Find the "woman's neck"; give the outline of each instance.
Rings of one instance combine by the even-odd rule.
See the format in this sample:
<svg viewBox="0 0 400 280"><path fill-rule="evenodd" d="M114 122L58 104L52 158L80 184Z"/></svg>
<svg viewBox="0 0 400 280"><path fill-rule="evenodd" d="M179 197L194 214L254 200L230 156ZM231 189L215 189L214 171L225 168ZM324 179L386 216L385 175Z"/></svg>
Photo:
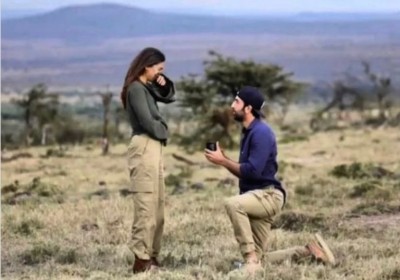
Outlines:
<svg viewBox="0 0 400 280"><path fill-rule="evenodd" d="M144 84L146 84L148 82L145 76L144 75L140 75L142 76L139 76L139 80Z"/></svg>

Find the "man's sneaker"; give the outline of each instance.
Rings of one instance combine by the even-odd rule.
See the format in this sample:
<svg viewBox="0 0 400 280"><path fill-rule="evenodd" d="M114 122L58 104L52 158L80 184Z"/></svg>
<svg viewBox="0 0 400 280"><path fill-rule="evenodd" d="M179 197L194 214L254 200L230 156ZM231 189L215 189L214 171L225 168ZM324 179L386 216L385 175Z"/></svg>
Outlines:
<svg viewBox="0 0 400 280"><path fill-rule="evenodd" d="M313 240L310 244L306 245L307 248L310 252L315 258L316 260L321 261L326 264L335 265L335 258L332 252L327 244L324 240L319 234L315 234L315 240Z"/></svg>

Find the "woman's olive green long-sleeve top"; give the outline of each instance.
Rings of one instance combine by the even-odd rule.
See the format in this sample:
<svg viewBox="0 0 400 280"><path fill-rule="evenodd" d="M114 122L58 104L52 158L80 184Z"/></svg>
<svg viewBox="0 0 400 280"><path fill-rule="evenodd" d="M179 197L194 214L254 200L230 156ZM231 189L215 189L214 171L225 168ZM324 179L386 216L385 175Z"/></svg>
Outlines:
<svg viewBox="0 0 400 280"><path fill-rule="evenodd" d="M168 127L166 122L161 115L154 96L150 93L151 88L146 86L139 81L135 81L128 87L127 102L127 110L132 130L132 135L136 135L145 133L154 139L166 142L168 135ZM174 91L172 86L168 91Z"/></svg>

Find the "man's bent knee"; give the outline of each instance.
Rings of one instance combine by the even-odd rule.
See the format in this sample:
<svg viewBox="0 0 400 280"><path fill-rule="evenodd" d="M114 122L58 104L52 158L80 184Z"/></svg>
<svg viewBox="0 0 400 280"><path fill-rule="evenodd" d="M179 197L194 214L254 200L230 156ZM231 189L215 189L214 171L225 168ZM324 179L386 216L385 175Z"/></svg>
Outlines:
<svg viewBox="0 0 400 280"><path fill-rule="evenodd" d="M239 209L240 208L240 204L237 198L238 197L231 197L224 200L224 204L225 208L228 212Z"/></svg>

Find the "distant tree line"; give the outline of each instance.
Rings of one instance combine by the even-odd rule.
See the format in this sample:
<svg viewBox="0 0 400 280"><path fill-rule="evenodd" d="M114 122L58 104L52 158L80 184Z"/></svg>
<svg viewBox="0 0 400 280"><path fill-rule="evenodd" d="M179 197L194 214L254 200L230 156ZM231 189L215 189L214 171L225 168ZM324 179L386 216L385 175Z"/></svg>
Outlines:
<svg viewBox="0 0 400 280"><path fill-rule="evenodd" d="M62 110L62 105L59 100L59 94L54 92L50 93L44 84L37 84L20 97L12 100L11 103L17 107L17 113L12 114L2 113L2 148L17 146L48 145L81 144L84 140L88 140L98 138L102 138L102 153L107 155L109 148L109 143L110 133L115 138L120 138L119 128L120 124L125 118L121 108L112 103L112 93L107 90L98 94L101 99L103 119L101 128L96 128L87 121L83 122L79 119L73 113ZM23 129L19 131L14 130L15 122L4 128L5 121L15 120L16 119L23 120ZM115 126L110 126L111 115L113 115L115 120ZM91 110L89 114L96 113ZM84 124L87 124L86 128Z"/></svg>
<svg viewBox="0 0 400 280"><path fill-rule="evenodd" d="M204 74L190 74L177 81L178 108L174 113L165 108L169 120L175 124L172 140L189 151L199 150L207 140L219 140L226 148L232 148L238 145L238 124L234 122L230 107L231 102L239 89L246 84L258 87L264 95L267 102L263 110L268 119L283 127L291 105L297 101L306 91L308 85L294 80L293 73L287 72L279 65L258 63L251 60L239 60L210 51L208 60L205 60ZM113 98L113 94L108 88L103 92L98 93L102 106L98 109L102 115L101 126L88 128L72 114L62 111L58 93L49 93L44 83L34 86L20 98L11 101L18 109L24 127L15 140L16 131L12 129L7 131L2 130L2 148L8 145L19 145L78 144L89 139L101 139L102 154L107 155L112 139L120 140L125 137L120 131L120 125L127 120L125 111ZM311 117L310 126L314 131L325 129L330 121L345 118L346 112L357 112L365 124L373 123L380 125L387 123L400 123L400 115L391 115L390 109L393 104L390 98L393 94L391 78L375 74L368 63L363 62L363 74L361 78L348 75L343 79L335 81L331 86L331 99L326 106L319 110ZM2 120L15 117L2 113ZM368 114L371 109L376 109L378 113L374 115Z"/></svg>

